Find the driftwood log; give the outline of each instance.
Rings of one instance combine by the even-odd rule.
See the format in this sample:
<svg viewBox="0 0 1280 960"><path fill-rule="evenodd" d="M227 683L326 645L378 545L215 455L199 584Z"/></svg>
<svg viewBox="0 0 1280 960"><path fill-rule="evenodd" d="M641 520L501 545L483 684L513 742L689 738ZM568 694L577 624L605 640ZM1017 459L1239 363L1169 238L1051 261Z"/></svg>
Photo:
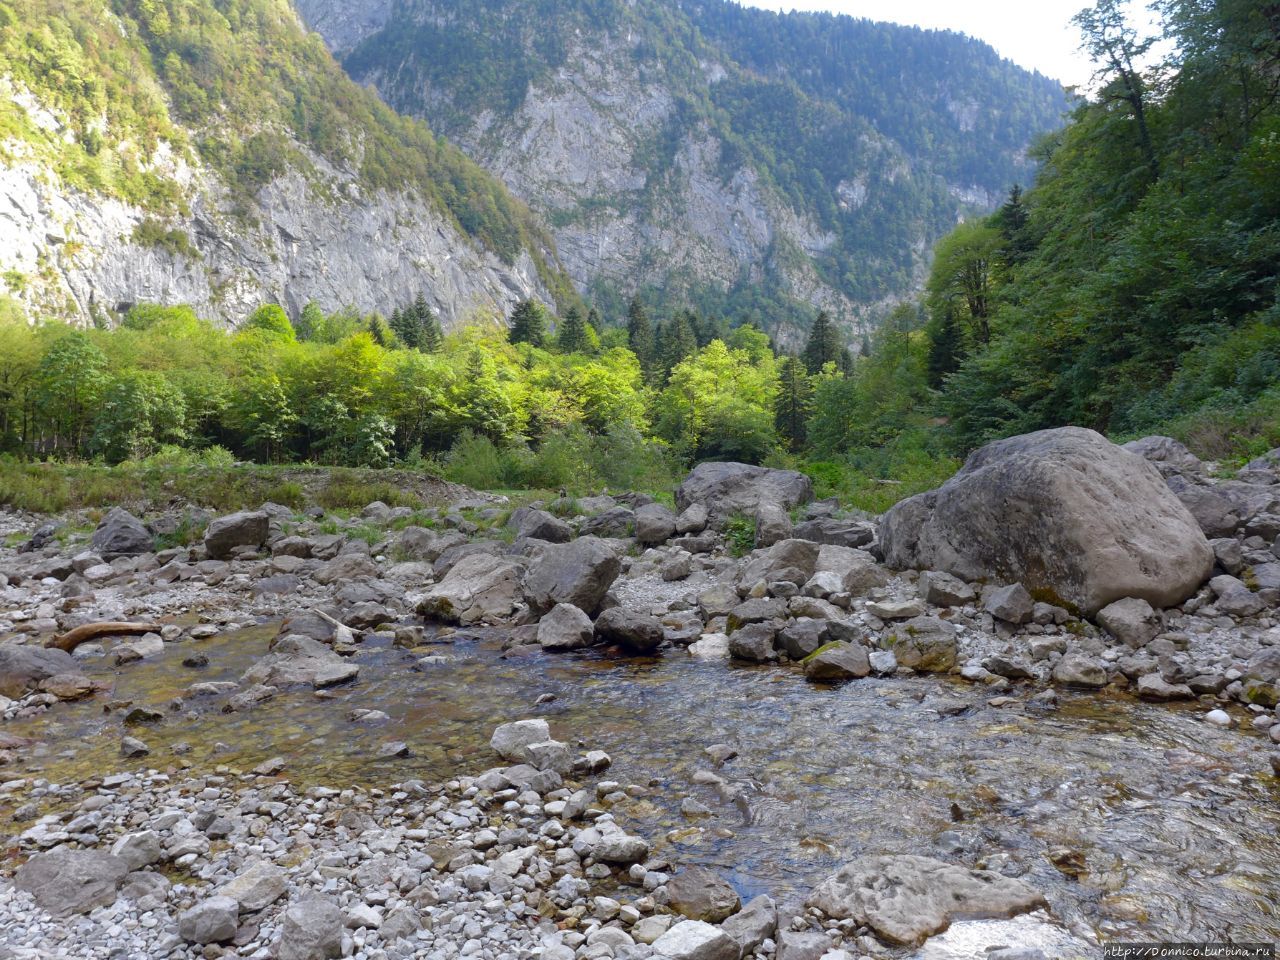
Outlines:
<svg viewBox="0 0 1280 960"><path fill-rule="evenodd" d="M106 636L137 635L161 631L161 626L157 624L132 622L96 622L77 627L59 636L54 637L46 642L45 647L59 649L71 653L82 643Z"/></svg>

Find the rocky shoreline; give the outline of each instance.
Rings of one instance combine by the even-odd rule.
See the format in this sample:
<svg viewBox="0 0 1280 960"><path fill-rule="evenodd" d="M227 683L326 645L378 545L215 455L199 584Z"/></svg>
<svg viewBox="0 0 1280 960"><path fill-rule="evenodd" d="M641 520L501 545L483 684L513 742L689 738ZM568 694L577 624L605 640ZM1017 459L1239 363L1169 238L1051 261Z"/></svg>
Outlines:
<svg viewBox="0 0 1280 960"><path fill-rule="evenodd" d="M511 652L605 650L615 657L687 656L799 670L816 685L928 673L953 678L990 705L1053 710L1060 689L1130 693L1147 701L1195 703L1207 725L1236 727L1256 741L1259 772L1280 772L1277 686L1280 682L1280 467L1265 457L1226 482L1161 437L1123 451L1070 435L1054 441L1055 471L1135 471L1147 528L1172 515L1159 562L1139 563L1153 594L1112 556L1114 575L1085 582L1065 566L1049 590L1032 564L1017 582L974 572L984 559L943 528L948 487L883 519L843 515L831 503L814 503L804 476L723 463L699 466L677 493L676 511L635 493L507 508L479 498L419 514L374 503L347 520L275 506L218 518L187 508L142 520L118 509L97 522L0 514L0 533L16 546L0 556L0 717L21 724L93 697L121 715L119 769L57 786L33 772L0 785L0 808L15 807L0 892L10 956L487 957L835 960L888 953L946 930L951 915L941 906L975 884L972 868L925 857L860 857L815 891L808 909L782 916L768 898L742 906L728 883L694 865L649 858L649 844L616 824L607 797L630 789L602 778L607 756L554 740L542 719L499 730L492 746L507 765L436 784L407 781L381 787L292 786L282 760L245 772L193 768L176 744L162 763L145 732L168 714L250 711L280 697L361 683L360 650L377 641L405 651L418 668L448 668L448 643L472 632L501 630ZM239 627L278 621L284 626L236 682L201 682L201 643ZM121 671L180 671L192 680L171 703L114 704L96 663ZM1044 906L1043 895L1012 876L979 885L1000 894L957 913L1002 917ZM866 892L888 884L919 889L911 926ZM0 769L21 772L31 742L0 727ZM1096 491L1072 506L1076 482L1043 508L1108 512ZM750 516L755 548L738 559L725 521ZM1087 571L1100 533L1087 542L1054 543ZM156 551L157 538L203 526L203 541ZM1128 551L1153 549L1133 530L1115 535ZM1114 511L1125 517L1125 484L1109 479ZM406 744L386 741L386 757L409 756ZM1085 443L1087 468L1065 455ZM1114 582L1136 595L1108 595Z"/></svg>

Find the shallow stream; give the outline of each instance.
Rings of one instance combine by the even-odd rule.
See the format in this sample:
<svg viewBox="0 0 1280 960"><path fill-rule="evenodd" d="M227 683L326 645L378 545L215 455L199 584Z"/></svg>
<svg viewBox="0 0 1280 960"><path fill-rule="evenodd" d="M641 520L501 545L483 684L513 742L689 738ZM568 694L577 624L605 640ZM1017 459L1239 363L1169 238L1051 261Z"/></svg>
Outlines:
<svg viewBox="0 0 1280 960"><path fill-rule="evenodd" d="M605 777L647 788L613 809L619 820L674 863L702 863L720 869L746 898L764 891L793 906L842 863L861 854L918 853L1015 872L1048 895L1055 923L1006 926L1011 939L1068 936L1086 944L1115 940L1280 941L1280 782L1262 772L1266 752L1254 734L1218 730L1199 720L1203 707L1174 708L1094 695L1064 695L1057 709L1039 713L1023 703L993 708L984 689L935 678L870 679L834 688L814 687L796 670L699 661L678 650L654 660L617 660L601 654L545 655L536 649L503 654L497 634L435 646L447 662L423 667L409 651L365 644L358 683L321 694L291 690L247 713L221 714L222 699L194 700L159 724L129 729L153 750L144 760L120 759L124 710L103 711L108 698L163 709L195 681L235 680L264 650L276 627L269 626L170 647L163 660L117 667L100 658L88 668L114 685L111 692L84 703L58 705L41 717L7 724L4 731L44 742L1 773L65 782L130 768L246 769L280 755L293 782L382 786L411 778L433 781L494 766L488 736L499 722L543 715L558 738L610 753L614 764ZM922 956L983 956L963 946L964 924ZM405 740L415 753L410 759L378 759L377 747L390 740ZM703 751L717 742L735 746L740 756L717 769ZM372 727L347 718L358 707L384 710L392 720ZM686 817L680 803L692 796L713 814ZM182 668L181 659L199 651L211 660L205 669ZM715 771L727 784L696 785L697 771ZM183 740L192 752L177 758L168 748Z"/></svg>

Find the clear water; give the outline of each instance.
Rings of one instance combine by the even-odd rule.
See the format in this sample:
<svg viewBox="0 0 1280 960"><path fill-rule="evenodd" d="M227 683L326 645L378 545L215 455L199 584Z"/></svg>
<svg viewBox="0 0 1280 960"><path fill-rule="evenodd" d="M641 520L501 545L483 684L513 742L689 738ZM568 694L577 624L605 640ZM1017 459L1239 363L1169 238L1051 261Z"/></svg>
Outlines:
<svg viewBox="0 0 1280 960"><path fill-rule="evenodd" d="M383 646L365 647L359 682L329 692L289 691L248 713L222 714L221 699L193 700L158 725L131 730L152 747L151 757L129 762L117 756L124 710L103 711L109 698L163 708L192 681L235 679L264 651L276 628L269 626L170 648L163 660L120 667L96 660L88 668L113 684L110 693L80 704L60 705L40 718L5 725L5 731L44 741L0 775L41 776L60 782L131 768L247 769L272 756L283 756L294 782L383 786L405 779L441 780L496 764L486 744L497 723L543 715L558 738L608 752L615 762L606 777L647 788L614 809L619 821L655 842L655 855L720 868L745 898L763 892L794 905L843 862L861 854L922 853L966 863L1012 864L1049 897L1055 926L1080 940L1280 940L1280 782L1264 772L1266 751L1254 734L1214 729L1199 720L1200 707L1173 708L1093 695L1066 696L1052 713L988 706L984 690L936 678L866 680L834 688L814 687L793 669L698 661L679 650L654 660L619 660L603 654L545 655L533 648L503 653L498 633L433 647L448 663L415 668L419 654ZM1055 868L1046 854L1064 847L1083 857L1085 872L1074 878ZM712 743L730 743L741 755L717 771L702 751ZM383 709L393 719L379 727L352 724L347 715L355 708ZM375 750L387 740L405 740L416 754L410 759L378 760ZM938 940L922 956L982 956L963 945L967 926L957 925L949 936L963 944L949 955ZM684 797L698 798L714 815L686 819L679 807ZM206 652L211 665L199 671L179 666L184 655ZM694 785L693 775L715 769L726 785ZM182 740L192 753L174 758L167 747ZM533 705L541 694L554 694L553 703ZM1009 936L1031 938L1015 923Z"/></svg>

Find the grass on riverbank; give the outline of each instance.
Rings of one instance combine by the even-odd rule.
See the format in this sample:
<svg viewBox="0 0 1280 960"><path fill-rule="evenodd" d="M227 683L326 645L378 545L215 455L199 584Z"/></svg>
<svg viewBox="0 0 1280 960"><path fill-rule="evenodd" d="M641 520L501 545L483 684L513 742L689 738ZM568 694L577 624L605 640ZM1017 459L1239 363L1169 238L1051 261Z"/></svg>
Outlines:
<svg viewBox="0 0 1280 960"><path fill-rule="evenodd" d="M458 490L429 472L406 470L374 470L304 466L271 466L244 464L225 466L127 463L114 467L82 464L34 463L0 460L0 506L37 513L52 514L84 509L108 509L118 505L141 512L157 511L182 502L224 512L256 507L269 501L300 510L313 503L332 511L358 509L374 501L419 509L447 502Z"/></svg>

